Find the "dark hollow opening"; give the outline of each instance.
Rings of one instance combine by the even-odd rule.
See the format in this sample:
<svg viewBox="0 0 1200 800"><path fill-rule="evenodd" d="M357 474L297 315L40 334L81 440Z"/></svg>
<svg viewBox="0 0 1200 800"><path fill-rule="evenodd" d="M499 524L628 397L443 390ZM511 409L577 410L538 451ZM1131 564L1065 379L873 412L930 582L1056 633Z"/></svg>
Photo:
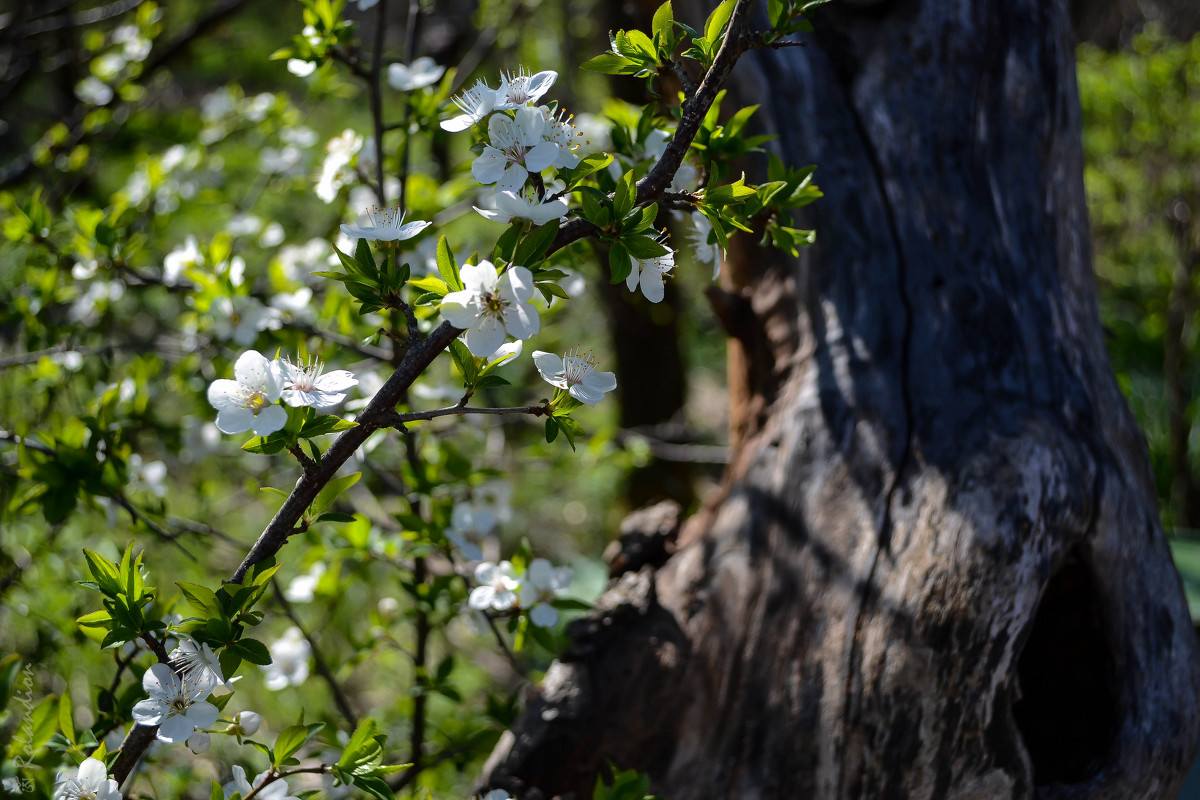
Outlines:
<svg viewBox="0 0 1200 800"><path fill-rule="evenodd" d="M1028 640L1019 658L1018 671L1021 699L1013 705L1014 718L1031 759L1036 785L1081 782L1098 771L1103 765L1117 730L1117 706L1113 664L1094 574L1077 552L1072 552L1059 572L1051 578L1038 608Z"/></svg>

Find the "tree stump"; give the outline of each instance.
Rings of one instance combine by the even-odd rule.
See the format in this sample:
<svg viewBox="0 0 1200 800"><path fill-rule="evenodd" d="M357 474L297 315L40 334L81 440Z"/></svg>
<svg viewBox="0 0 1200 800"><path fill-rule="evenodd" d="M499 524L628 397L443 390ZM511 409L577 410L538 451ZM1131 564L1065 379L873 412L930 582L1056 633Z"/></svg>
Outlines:
<svg viewBox="0 0 1200 800"><path fill-rule="evenodd" d="M897 1L830 5L818 11L808 47L751 53L735 71L731 100L758 104L779 153L791 164L816 163L824 198L810 208L818 243L796 260L743 243L726 266L726 290L745 307L749 323L730 347L735 451L721 502L684 524L677 552L660 568L622 575L592 618L576 625L577 644L554 669L488 764L488 781L528 796L587 796L607 761L650 773L657 793L671 800L821 798L1173 798L1200 736L1197 644L1157 514L1146 447L1111 374L1096 306L1083 187L1073 45L1065 0Z"/></svg>

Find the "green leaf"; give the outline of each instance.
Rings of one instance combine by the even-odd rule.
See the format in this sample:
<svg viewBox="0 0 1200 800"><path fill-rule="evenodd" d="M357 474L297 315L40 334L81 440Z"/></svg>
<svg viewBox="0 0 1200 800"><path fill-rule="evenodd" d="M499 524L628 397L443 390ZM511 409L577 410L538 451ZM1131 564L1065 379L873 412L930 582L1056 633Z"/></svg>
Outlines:
<svg viewBox="0 0 1200 800"><path fill-rule="evenodd" d="M364 239L359 239L357 243L355 254L355 259L364 275L373 280L378 280L380 274L369 244L368 240Z"/></svg>
<svg viewBox="0 0 1200 800"><path fill-rule="evenodd" d="M176 581L176 584L180 589L187 603L199 616L206 617L214 614L223 615L222 606L215 593L206 587L196 584Z"/></svg>
<svg viewBox="0 0 1200 800"><path fill-rule="evenodd" d="M377 724L373 718L366 718L361 721L349 740L336 766L349 773L354 774L367 767L378 764L382 757L382 744L377 733Z"/></svg>
<svg viewBox="0 0 1200 800"><path fill-rule="evenodd" d="M341 419L335 415L322 415L304 422L298 434L299 438L307 439L322 435L343 431L355 427L357 423Z"/></svg>
<svg viewBox="0 0 1200 800"><path fill-rule="evenodd" d="M581 209L585 219L602 229L608 227L612 221L612 205L606 195L598 190L591 187L581 187Z"/></svg>
<svg viewBox="0 0 1200 800"><path fill-rule="evenodd" d="M435 276L427 276L427 277L409 280L409 285L420 291L435 295L440 298L451 292L452 288L443 280Z"/></svg>
<svg viewBox="0 0 1200 800"><path fill-rule="evenodd" d="M278 767L310 741L324 726L323 722L306 725L293 725L281 731L276 740L274 747L274 766Z"/></svg>
<svg viewBox="0 0 1200 800"><path fill-rule="evenodd" d="M498 375L491 374L482 376L475 381L474 386L475 390L480 390L502 386L512 385L510 381Z"/></svg>
<svg viewBox="0 0 1200 800"><path fill-rule="evenodd" d="M737 0L723 0L711 13L705 22L704 38L715 46L729 21Z"/></svg>
<svg viewBox="0 0 1200 800"><path fill-rule="evenodd" d="M631 47L648 60L653 62L657 60L657 54L652 40L644 32L635 29L625 32L625 42Z"/></svg>
<svg viewBox="0 0 1200 800"><path fill-rule="evenodd" d="M744 185L745 176L743 174L737 181L732 184L718 186L707 189L704 194L704 203L710 206L717 207L731 204L756 194L756 188Z"/></svg>
<svg viewBox="0 0 1200 800"><path fill-rule="evenodd" d="M375 775L355 775L352 779L353 784L367 793L380 800L394 800L395 796L386 781Z"/></svg>
<svg viewBox="0 0 1200 800"><path fill-rule="evenodd" d="M568 416L555 416L556 420L564 435L567 439L573 451L576 449L575 444L575 437L585 432L582 426L572 418Z"/></svg>
<svg viewBox="0 0 1200 800"><path fill-rule="evenodd" d="M456 339L450 345L450 353L455 365L468 386L473 386L478 370L475 358L461 341Z"/></svg>
<svg viewBox="0 0 1200 800"><path fill-rule="evenodd" d="M83 548L89 569L103 593L113 598L122 592L122 584L117 565L88 548Z"/></svg>
<svg viewBox="0 0 1200 800"><path fill-rule="evenodd" d="M210 790L210 796L209 800L225 800L225 796L222 785L215 780L213 780Z"/></svg>
<svg viewBox="0 0 1200 800"><path fill-rule="evenodd" d="M252 638L243 638L234 643L231 647L240 657L247 661L260 666L270 665L272 661L268 648L262 642Z"/></svg>
<svg viewBox="0 0 1200 800"><path fill-rule="evenodd" d="M244 659L232 648L227 647L219 654L218 659L222 673L228 681L233 676Z"/></svg>
<svg viewBox="0 0 1200 800"><path fill-rule="evenodd" d="M11 740L8 752L10 758L18 756L26 757L31 750L35 755L58 730L58 697L53 694L43 699L27 716L23 717L21 724L22 735Z"/></svg>
<svg viewBox="0 0 1200 800"><path fill-rule="evenodd" d="M567 190L574 189L579 182L598 171L605 168L613 161L613 157L606 153L597 153L584 157L576 167L560 172L559 177L565 182Z"/></svg>
<svg viewBox="0 0 1200 800"><path fill-rule="evenodd" d="M590 59L581 65L581 69L609 74L635 74L643 68L637 62L612 52L605 52Z"/></svg>
<svg viewBox="0 0 1200 800"><path fill-rule="evenodd" d="M632 236L621 239L621 243L628 251L632 257L641 260L653 259L664 255L668 252L666 247L654 239L647 236Z"/></svg>
<svg viewBox="0 0 1200 800"><path fill-rule="evenodd" d="M632 262L629 252L623 244L619 242L612 245L609 252L610 280L611 284L617 284L626 279L632 271Z"/></svg>
<svg viewBox="0 0 1200 800"><path fill-rule="evenodd" d="M358 482L361 476L361 472L355 472L331 480L318 494L310 507L310 512L315 516L329 508L335 501L340 494Z"/></svg>
<svg viewBox="0 0 1200 800"><path fill-rule="evenodd" d="M81 627L90 627L107 628L111 626L112 620L111 616L107 610L100 610L77 618L75 623Z"/></svg>
<svg viewBox="0 0 1200 800"><path fill-rule="evenodd" d="M544 225L535 228L522 238L515 250L513 256L512 263L516 265L527 266L541 260L557 234L559 227L559 220L554 220Z"/></svg>
<svg viewBox="0 0 1200 800"><path fill-rule="evenodd" d="M545 423L545 435L547 443L553 443L559 432L559 427L555 418L551 416L546 418Z"/></svg>
<svg viewBox="0 0 1200 800"><path fill-rule="evenodd" d="M502 261L509 264L513 263L513 253L517 240L523 229L524 221L518 219L514 221L499 238L493 252L493 261Z"/></svg>
<svg viewBox="0 0 1200 800"><path fill-rule="evenodd" d="M58 727L61 732L72 745L76 742L76 735L72 716L73 706L69 696L69 687L64 689L59 701L58 710Z"/></svg>
<svg viewBox="0 0 1200 800"><path fill-rule="evenodd" d="M666 0L668 1L661 4L654 14L651 28L652 34L656 35L671 30L673 19L673 10L670 0Z"/></svg>
<svg viewBox="0 0 1200 800"><path fill-rule="evenodd" d="M280 431L271 434L267 437L255 436L242 445L241 449L245 451L258 454L271 455L279 453L288 446L287 437Z"/></svg>
<svg viewBox="0 0 1200 800"><path fill-rule="evenodd" d="M439 240L436 252L436 260L439 273L451 291L457 291L466 288L461 280L458 268L446 237L442 236ZM434 291L427 288L426 291Z"/></svg>
<svg viewBox="0 0 1200 800"><path fill-rule="evenodd" d="M628 170L621 178L617 185L613 200L613 212L616 219L623 220L632 210L636 197L635 180L633 170Z"/></svg>

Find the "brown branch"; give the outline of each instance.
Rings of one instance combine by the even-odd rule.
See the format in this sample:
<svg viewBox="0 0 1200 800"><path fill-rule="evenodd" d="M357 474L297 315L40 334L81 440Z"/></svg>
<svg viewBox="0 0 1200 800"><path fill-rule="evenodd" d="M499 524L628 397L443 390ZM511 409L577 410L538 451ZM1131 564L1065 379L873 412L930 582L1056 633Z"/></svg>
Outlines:
<svg viewBox="0 0 1200 800"><path fill-rule="evenodd" d="M725 37L712 64L693 96L683 103L681 120L674 135L657 163L636 185L636 205L643 205L661 197L670 185L717 94L740 56L747 50L749 43L746 33L750 0L738 0L730 19ZM595 225L578 216L561 225L549 252L554 252L585 237L601 233Z"/></svg>

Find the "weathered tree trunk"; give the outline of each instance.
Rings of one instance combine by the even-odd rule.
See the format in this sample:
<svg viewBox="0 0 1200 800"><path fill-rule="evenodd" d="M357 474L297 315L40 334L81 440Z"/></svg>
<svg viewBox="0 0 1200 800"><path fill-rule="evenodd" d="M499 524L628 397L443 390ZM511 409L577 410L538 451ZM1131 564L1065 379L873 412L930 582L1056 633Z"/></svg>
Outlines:
<svg viewBox="0 0 1200 800"><path fill-rule="evenodd" d="M647 771L666 798L1172 798L1193 753L1200 727L1196 642L1157 516L1145 445L1110 373L1096 306L1083 193L1072 41L1065 0L899 0L866 7L834 4L821 10L808 47L756 54L739 66L733 91L743 102L761 102L780 150L793 164L816 162L825 198L812 207L820 242L797 261L746 246L734 255L727 274L745 305L731 361L736 453L721 504L684 525L678 551L660 570L626 574L608 596L492 758L490 780L523 793L585 797L606 760Z"/></svg>

